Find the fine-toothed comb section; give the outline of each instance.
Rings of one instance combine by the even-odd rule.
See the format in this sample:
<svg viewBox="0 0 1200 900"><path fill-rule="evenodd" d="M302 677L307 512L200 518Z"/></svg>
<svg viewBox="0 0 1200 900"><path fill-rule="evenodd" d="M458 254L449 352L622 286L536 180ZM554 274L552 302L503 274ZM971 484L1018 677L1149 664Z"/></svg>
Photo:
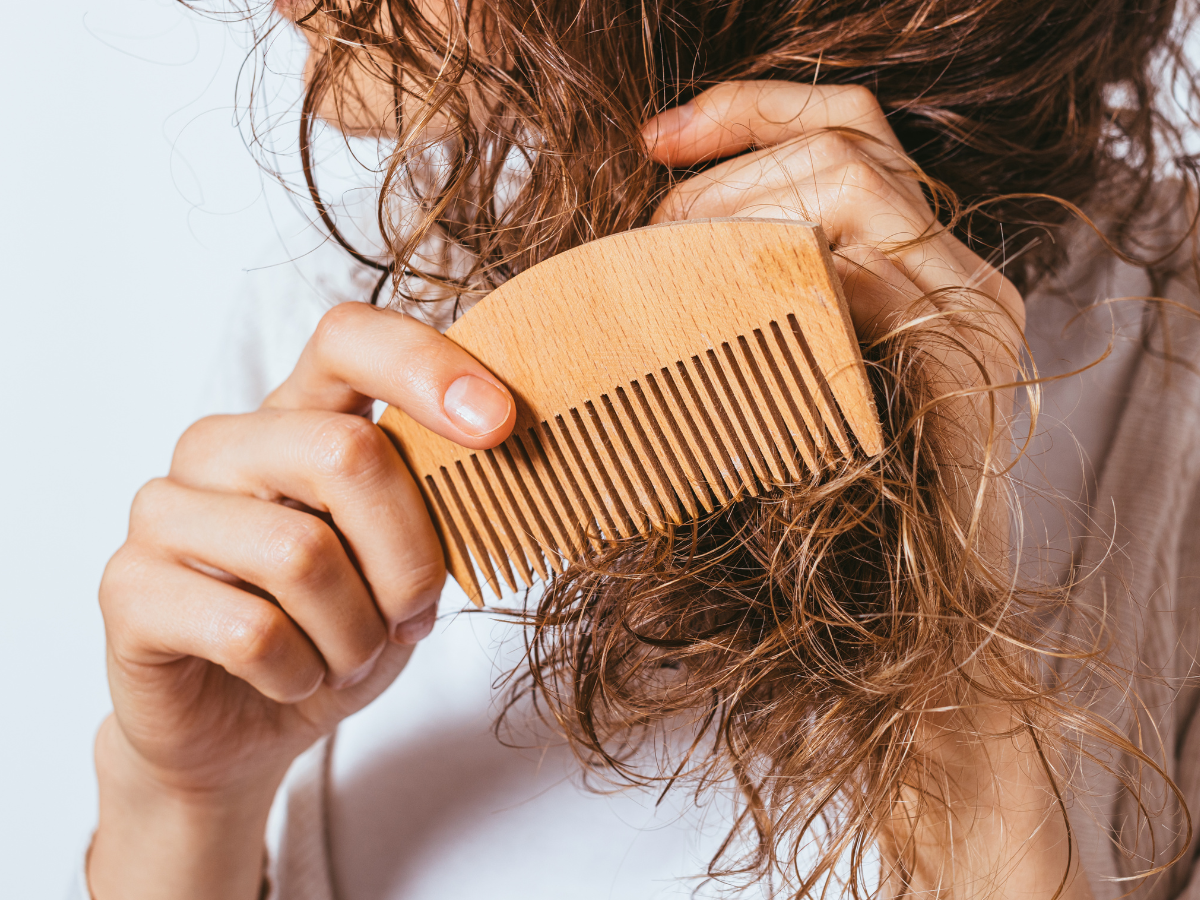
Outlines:
<svg viewBox="0 0 1200 900"><path fill-rule="evenodd" d="M463 448L428 431L397 409L389 408L380 420L417 479L446 549L448 570L477 604L484 602L477 571L495 594L561 573L592 541L635 536L669 523L678 524L819 472L826 459L882 451L882 435L862 359L826 239L815 224L775 220L712 219L643 228L589 243L538 264L499 287L446 332L509 387L518 405L515 431L501 446L481 452Z"/></svg>

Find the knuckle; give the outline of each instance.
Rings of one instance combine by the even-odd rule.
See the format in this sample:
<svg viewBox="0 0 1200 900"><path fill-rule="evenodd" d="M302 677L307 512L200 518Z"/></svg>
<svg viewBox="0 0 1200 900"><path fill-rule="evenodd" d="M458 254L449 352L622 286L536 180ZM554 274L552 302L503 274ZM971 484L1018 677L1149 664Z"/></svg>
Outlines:
<svg viewBox="0 0 1200 900"><path fill-rule="evenodd" d="M320 474L332 478L358 480L378 470L385 456L385 439L379 429L367 419L346 415L342 415L329 419L321 428L315 449L314 462Z"/></svg>
<svg viewBox="0 0 1200 900"><path fill-rule="evenodd" d="M856 117L875 118L882 115L882 109L874 93L864 86L860 85L847 85L841 89L840 102L851 115Z"/></svg>
<svg viewBox="0 0 1200 900"><path fill-rule="evenodd" d="M862 158L847 161L842 167L841 179L843 184L850 188L865 192L877 196L881 196L890 193L890 185L886 178L872 165Z"/></svg>
<svg viewBox="0 0 1200 900"><path fill-rule="evenodd" d="M746 89L745 83L734 81L727 81L712 86L699 94L693 99L697 106L723 108L742 96Z"/></svg>
<svg viewBox="0 0 1200 900"><path fill-rule="evenodd" d="M330 308L322 317L314 331L312 341L319 350L326 351L330 348L338 346L345 342L347 334L358 330L365 307L363 303L351 301L341 303Z"/></svg>
<svg viewBox="0 0 1200 900"><path fill-rule="evenodd" d="M174 491L169 479L160 477L148 481L136 492L131 504L130 513L130 533L141 532L158 520L168 502L168 496Z"/></svg>
<svg viewBox="0 0 1200 900"><path fill-rule="evenodd" d="M143 565L140 557L127 542L109 560L102 575L98 592L98 599L102 615L107 622L111 621L124 599L137 584Z"/></svg>
<svg viewBox="0 0 1200 900"><path fill-rule="evenodd" d="M844 134L834 131L825 130L820 132L811 139L811 147L825 160L861 160L861 155L853 141Z"/></svg>
<svg viewBox="0 0 1200 900"><path fill-rule="evenodd" d="M228 622L223 644L225 659L221 662L234 668L251 668L263 665L278 657L286 644L288 627L285 618L274 607L263 604L254 606L241 611L239 615Z"/></svg>
<svg viewBox="0 0 1200 900"><path fill-rule="evenodd" d="M265 562L274 571L291 583L312 581L319 578L327 569L332 554L340 550L340 544L330 529L316 517L298 514L275 529L267 538L264 549Z"/></svg>
<svg viewBox="0 0 1200 900"><path fill-rule="evenodd" d="M446 581L446 570L443 560L437 559L413 568L409 573L406 594L413 601L440 595Z"/></svg>
<svg viewBox="0 0 1200 900"><path fill-rule="evenodd" d="M220 415L214 415L202 418L194 422L186 428L176 445L173 461L173 465L186 458L193 449L210 445L213 433L221 423L231 417Z"/></svg>

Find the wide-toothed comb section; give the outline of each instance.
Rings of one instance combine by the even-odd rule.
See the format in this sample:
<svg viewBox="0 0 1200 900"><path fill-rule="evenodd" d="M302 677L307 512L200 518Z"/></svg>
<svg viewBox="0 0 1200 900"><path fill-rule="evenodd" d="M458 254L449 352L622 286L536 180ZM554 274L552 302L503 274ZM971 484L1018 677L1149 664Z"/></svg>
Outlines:
<svg viewBox="0 0 1200 900"><path fill-rule="evenodd" d="M380 420L416 476L445 547L448 569L475 601L483 601L482 580L493 593L552 577L604 540L627 539L687 521L788 484L810 483L833 457L882 449L882 434L847 309L824 237L812 224L787 222L715 220L674 224L615 236L563 253L518 275L490 295L447 333L512 389L518 420L508 440L490 450L469 450L431 433L390 407Z"/></svg>

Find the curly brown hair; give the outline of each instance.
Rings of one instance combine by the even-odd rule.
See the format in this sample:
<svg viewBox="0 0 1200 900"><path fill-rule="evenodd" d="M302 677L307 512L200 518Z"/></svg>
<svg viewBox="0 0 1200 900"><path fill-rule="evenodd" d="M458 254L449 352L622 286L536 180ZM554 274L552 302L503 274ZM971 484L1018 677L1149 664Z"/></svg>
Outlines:
<svg viewBox="0 0 1200 900"><path fill-rule="evenodd" d="M1112 251L1153 268L1131 224L1147 215L1151 188L1173 156L1189 172L1180 134L1161 111L1175 90L1186 114L1196 98L1182 45L1184 0L480 0L448 4L434 16L417 0L316 0L300 24L316 37L301 119L301 151L310 195L332 236L380 276L373 303L389 282L397 305L443 295L469 302L529 266L578 244L645 224L667 189L691 172L668 170L650 160L640 129L648 118L721 82L758 79L867 86L918 167L943 224L1025 290L1062 259L1053 233L1083 208L1100 223ZM529 667L513 677L511 702L529 696L593 770L639 784L738 785L740 813L709 873L741 883L772 878L791 896L813 896L837 882L856 896L866 890L868 850L876 840L891 840L901 884L917 864L896 810L913 821L936 797L919 739L935 708L957 710L950 727L967 729L980 698L1008 703L1055 783L1054 748L1087 736L1156 766L1123 735L1074 705L1046 661L1059 654L1096 662L1090 677L1120 678L1100 663L1102 641L1067 647L1047 624L1070 596L1067 587L1018 591L1007 563L981 553L982 533L961 506L961 483L1004 493L1004 478L948 463L944 444L953 428L931 388L954 374L932 372L927 333L913 328L866 349L889 446L876 460L848 460L814 477L703 519L633 540L601 542L551 583L526 615ZM392 144L377 210L387 249L383 262L350 246L320 195L310 152L319 118L358 124ZM465 251L455 272L425 257L431 235ZM380 84L389 94L392 114L384 121L361 120Z"/></svg>

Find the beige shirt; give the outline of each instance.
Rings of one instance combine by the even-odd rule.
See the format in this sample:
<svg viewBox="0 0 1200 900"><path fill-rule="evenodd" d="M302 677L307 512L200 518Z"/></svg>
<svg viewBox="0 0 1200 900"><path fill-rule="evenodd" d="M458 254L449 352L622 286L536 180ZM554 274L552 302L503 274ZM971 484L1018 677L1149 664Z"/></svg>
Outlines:
<svg viewBox="0 0 1200 900"><path fill-rule="evenodd" d="M1026 563L1059 580L1074 572L1071 611L1059 624L1080 650L1095 646L1091 623L1103 618L1113 681L1089 676L1073 694L1076 703L1108 718L1175 781L1188 808L1200 815L1200 723L1197 719L1200 590L1200 322L1190 242L1155 270L1155 282L1144 270L1116 261L1087 233L1072 248L1070 265L1028 299L1028 336L1043 375L1054 375L1097 359L1111 342L1111 354L1091 371L1045 387L1046 409L1052 420L1043 424L1022 475L1028 485ZM1150 898L1200 898L1196 835L1187 843L1187 823L1177 799L1164 793L1162 779L1146 773L1142 798L1153 824L1138 818L1136 797L1122 790L1114 771L1137 776L1133 757L1086 742L1070 780L1070 814L1084 870L1099 900L1128 894ZM1156 877L1136 878L1182 852L1180 862ZM1056 668L1060 678L1079 674L1079 665L1063 661ZM1162 228L1161 246L1182 224L1178 218ZM1037 493L1049 483L1060 489L1057 497ZM1145 302L1147 296L1162 297L1179 305Z"/></svg>

